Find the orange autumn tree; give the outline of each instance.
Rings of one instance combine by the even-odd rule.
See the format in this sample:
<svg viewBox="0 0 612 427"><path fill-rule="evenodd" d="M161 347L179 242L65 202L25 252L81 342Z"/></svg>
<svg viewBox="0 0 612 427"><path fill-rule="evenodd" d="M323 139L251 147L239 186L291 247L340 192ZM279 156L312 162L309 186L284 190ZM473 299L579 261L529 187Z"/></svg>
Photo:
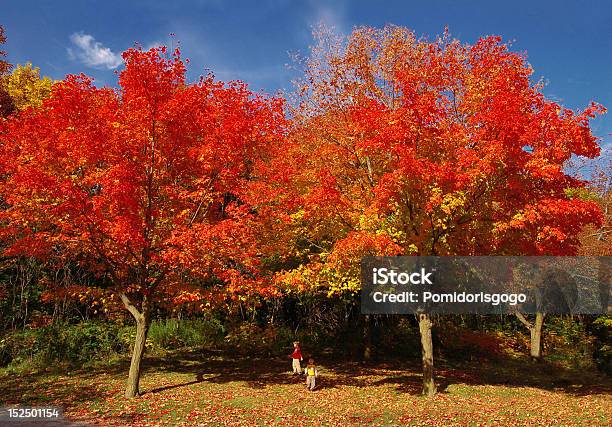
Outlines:
<svg viewBox="0 0 612 427"><path fill-rule="evenodd" d="M283 100L254 95L243 83L222 84L209 76L189 85L185 79L185 67L178 50L168 56L164 47L147 51L132 49L124 52L125 68L119 75L119 89L98 88L84 75L70 76L53 87L51 95L40 108L27 110L7 120L0 130L0 196L7 204L0 214L1 238L11 242L7 253L54 259L76 260L95 274L102 286L113 291L136 321L136 336L125 395L131 397L139 394L140 367L152 311L157 303L192 290L184 281L185 274L234 289L253 285L257 280L257 245L258 203L265 204L258 170L268 162L268 156L282 141L284 129Z"/></svg>
<svg viewBox="0 0 612 427"><path fill-rule="evenodd" d="M571 197L568 190L582 187L585 183L568 175L563 166L573 156L597 157L600 150L589 128L589 119L605 110L595 103L578 113L563 107L542 95L542 85L530 82L532 71L523 54L514 53L497 37L482 38L473 45L463 44L446 34L433 42L416 38L410 30L392 25L383 29L357 28L345 39L324 28L316 34L317 43L305 64L305 76L299 83L294 109L293 156L302 167L294 180L294 189L303 199L303 209L293 215L295 224L303 230L305 239L312 243L309 263L285 275L287 279L317 282L343 292L359 290L359 258L366 255L574 255L579 245L578 236L584 225L601 223L601 214L596 202ZM431 396L436 390L433 374L432 318L426 313L418 314L423 358L423 392Z"/></svg>

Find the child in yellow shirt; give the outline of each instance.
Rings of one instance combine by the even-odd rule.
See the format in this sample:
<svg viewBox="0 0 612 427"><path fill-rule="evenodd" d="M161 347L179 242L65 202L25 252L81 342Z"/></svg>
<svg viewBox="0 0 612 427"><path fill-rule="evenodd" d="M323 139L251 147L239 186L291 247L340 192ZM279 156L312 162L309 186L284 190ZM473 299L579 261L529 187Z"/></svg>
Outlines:
<svg viewBox="0 0 612 427"><path fill-rule="evenodd" d="M318 371L313 358L309 358L307 366L305 367L306 381L306 386L309 391L313 391L315 387L316 378L318 377Z"/></svg>

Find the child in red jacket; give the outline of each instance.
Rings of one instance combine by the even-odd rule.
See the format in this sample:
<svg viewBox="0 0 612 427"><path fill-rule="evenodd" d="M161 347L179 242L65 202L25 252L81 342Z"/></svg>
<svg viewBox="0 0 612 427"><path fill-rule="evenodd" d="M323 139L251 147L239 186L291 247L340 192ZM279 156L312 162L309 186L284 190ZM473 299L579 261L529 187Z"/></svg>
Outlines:
<svg viewBox="0 0 612 427"><path fill-rule="evenodd" d="M292 354L291 353L290 358L292 358L292 364L293 374L301 374L301 367L300 363L303 359L299 342L297 341L293 343L294 345L294 350Z"/></svg>

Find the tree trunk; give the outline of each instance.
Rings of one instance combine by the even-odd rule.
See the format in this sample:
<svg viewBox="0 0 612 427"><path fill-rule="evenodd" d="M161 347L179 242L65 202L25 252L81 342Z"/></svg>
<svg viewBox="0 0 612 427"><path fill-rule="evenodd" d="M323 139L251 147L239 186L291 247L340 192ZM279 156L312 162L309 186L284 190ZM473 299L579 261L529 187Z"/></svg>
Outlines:
<svg viewBox="0 0 612 427"><path fill-rule="evenodd" d="M530 332L530 355L533 360L538 361L541 359L541 337L545 313L541 312L536 312L536 316L534 324L527 320L524 315L517 311L516 310L515 314L518 319L527 327Z"/></svg>
<svg viewBox="0 0 612 427"><path fill-rule="evenodd" d="M612 302L609 302L610 288L611 267L612 261L610 261L610 257L598 257L599 263L598 271L599 293L601 312L604 313L608 312L609 307Z"/></svg>
<svg viewBox="0 0 612 427"><path fill-rule="evenodd" d="M364 322L364 340L365 344L363 356L364 360L370 360L371 356L372 337L371 328L371 315L365 315Z"/></svg>
<svg viewBox="0 0 612 427"><path fill-rule="evenodd" d="M146 339L149 327L148 320L141 318L136 321L136 336L131 361L127 385L124 397L131 398L139 396L139 383L141 371L141 362L144 356Z"/></svg>
<svg viewBox="0 0 612 427"><path fill-rule="evenodd" d="M530 338L531 336L530 345L530 354L533 360L537 361L541 360L541 337L544 318L544 314L540 312L537 312L535 321L530 330Z"/></svg>
<svg viewBox="0 0 612 427"><path fill-rule="evenodd" d="M432 396L436 394L436 386L434 381L433 368L433 353L432 330L432 322L429 314L419 314L419 327L421 340L422 350L423 376L423 395Z"/></svg>
<svg viewBox="0 0 612 427"><path fill-rule="evenodd" d="M147 296L144 298L141 306L142 311L140 311L133 305L125 294L120 294L121 299L125 306L135 319L136 323L136 335L132 355L128 378L125 393L125 398L132 398L140 395L139 384L141 369L141 364L145 350L145 345L149 327L150 325L149 304Z"/></svg>

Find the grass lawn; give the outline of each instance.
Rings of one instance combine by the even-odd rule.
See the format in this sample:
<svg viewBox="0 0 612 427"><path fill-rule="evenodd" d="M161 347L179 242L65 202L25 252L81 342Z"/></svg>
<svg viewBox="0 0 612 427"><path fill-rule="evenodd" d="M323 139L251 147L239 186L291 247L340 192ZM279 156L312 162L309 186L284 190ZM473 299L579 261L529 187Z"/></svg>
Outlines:
<svg viewBox="0 0 612 427"><path fill-rule="evenodd" d="M441 392L432 399L420 396L420 376L418 364L382 363L364 365L355 363L340 364L329 360L321 360L319 386L314 392L306 392L303 377L294 377L288 372L290 361L283 359L234 359L227 353L175 352L162 357L147 357L141 384L142 397L128 401L122 396L127 370L127 361L61 373L52 371L17 375L6 371L0 373L0 404L41 405L57 405L65 407L65 416L71 420L96 425L197 425L226 426L277 425L281 426L326 425L346 426L357 425L542 425L612 425L612 383L601 374L567 371L547 364L533 365L514 361L492 364L440 365L436 370Z"/></svg>

